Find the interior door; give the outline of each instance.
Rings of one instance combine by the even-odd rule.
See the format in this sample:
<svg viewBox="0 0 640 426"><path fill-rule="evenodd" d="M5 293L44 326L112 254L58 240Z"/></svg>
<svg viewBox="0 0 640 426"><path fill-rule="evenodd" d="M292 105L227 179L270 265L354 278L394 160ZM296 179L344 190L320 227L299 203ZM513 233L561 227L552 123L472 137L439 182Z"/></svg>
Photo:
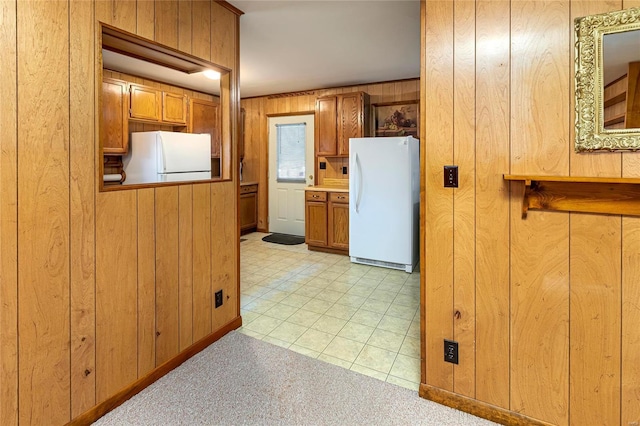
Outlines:
<svg viewBox="0 0 640 426"><path fill-rule="evenodd" d="M268 207L270 232L304 236L305 232L305 187L313 184L314 156L314 115L297 115L295 116L269 117L269 198Z"/></svg>

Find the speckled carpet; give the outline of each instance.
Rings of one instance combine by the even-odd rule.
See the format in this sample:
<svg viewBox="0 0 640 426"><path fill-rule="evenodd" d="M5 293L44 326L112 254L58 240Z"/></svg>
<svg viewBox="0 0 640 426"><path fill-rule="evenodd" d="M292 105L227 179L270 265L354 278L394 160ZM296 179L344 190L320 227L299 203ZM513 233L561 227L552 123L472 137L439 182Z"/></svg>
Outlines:
<svg viewBox="0 0 640 426"><path fill-rule="evenodd" d="M473 416L420 398L416 392L335 366L236 332L231 332L95 423L97 425L372 425L493 425L493 423Z"/></svg>

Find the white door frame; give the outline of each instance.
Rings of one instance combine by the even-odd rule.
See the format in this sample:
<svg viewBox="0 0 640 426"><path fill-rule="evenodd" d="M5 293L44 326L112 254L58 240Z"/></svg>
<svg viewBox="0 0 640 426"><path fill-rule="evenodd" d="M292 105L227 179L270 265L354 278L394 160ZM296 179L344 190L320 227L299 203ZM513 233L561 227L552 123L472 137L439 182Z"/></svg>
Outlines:
<svg viewBox="0 0 640 426"><path fill-rule="evenodd" d="M313 184L314 180L315 159L314 154L314 114L306 114L302 115L292 115L272 117L268 117L268 231L304 236L305 225L304 221L305 205L304 193L305 187ZM305 164L305 183L278 183L276 170L277 164L277 137L276 124L294 124L306 122L305 140L306 144L305 155L306 159Z"/></svg>

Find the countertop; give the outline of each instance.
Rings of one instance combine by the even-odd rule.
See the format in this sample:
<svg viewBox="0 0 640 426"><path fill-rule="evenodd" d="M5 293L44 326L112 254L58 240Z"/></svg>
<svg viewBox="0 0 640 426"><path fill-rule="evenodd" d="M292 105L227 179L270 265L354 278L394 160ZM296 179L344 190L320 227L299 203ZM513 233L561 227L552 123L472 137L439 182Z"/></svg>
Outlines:
<svg viewBox="0 0 640 426"><path fill-rule="evenodd" d="M243 180L240 184L240 186L256 185L259 183L256 181L250 181L244 182Z"/></svg>
<svg viewBox="0 0 640 426"><path fill-rule="evenodd" d="M304 189L307 191L320 191L335 192L339 192L348 193L350 189L343 187L324 185L319 185L317 186L309 186Z"/></svg>

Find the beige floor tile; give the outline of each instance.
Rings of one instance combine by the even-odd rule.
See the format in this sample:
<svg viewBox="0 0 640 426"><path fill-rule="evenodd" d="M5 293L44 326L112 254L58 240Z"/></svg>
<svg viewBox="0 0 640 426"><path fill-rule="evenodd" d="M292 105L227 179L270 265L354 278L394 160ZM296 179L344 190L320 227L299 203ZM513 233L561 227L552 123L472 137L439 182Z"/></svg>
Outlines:
<svg viewBox="0 0 640 426"><path fill-rule="evenodd" d="M407 272L397 271L390 271L390 272L383 280L383 282L389 283L400 284L400 285L404 284L407 280L410 274L405 273Z"/></svg>
<svg viewBox="0 0 640 426"><path fill-rule="evenodd" d="M331 341L333 340L334 336L330 334L323 332L317 330L309 329L302 335L296 340L295 345L310 349L317 352L322 353Z"/></svg>
<svg viewBox="0 0 640 426"><path fill-rule="evenodd" d="M345 294L341 292L324 289L323 289L313 298L317 299L322 300L334 303L343 296Z"/></svg>
<svg viewBox="0 0 640 426"><path fill-rule="evenodd" d="M399 353L404 355L419 359L420 357L420 340L409 336L406 336L400 349Z"/></svg>
<svg viewBox="0 0 640 426"><path fill-rule="evenodd" d="M407 335L414 338L419 339L420 337L420 326L419 317L418 320L413 320L407 332Z"/></svg>
<svg viewBox="0 0 640 426"><path fill-rule="evenodd" d="M384 330L393 332L401 334L406 334L412 321L391 316L385 315L378 324L378 328Z"/></svg>
<svg viewBox="0 0 640 426"><path fill-rule="evenodd" d="M372 287L368 287L362 286L356 283L350 290L348 290L346 294L350 296L355 296L367 299L369 297L373 291Z"/></svg>
<svg viewBox="0 0 640 426"><path fill-rule="evenodd" d="M314 277L299 275L295 275L288 279L287 282L290 282L296 284L305 284L312 280L313 278Z"/></svg>
<svg viewBox="0 0 640 426"><path fill-rule="evenodd" d="M362 278L356 282L357 285L373 289L377 288L380 284L382 279L366 278L362 277L364 278Z"/></svg>
<svg viewBox="0 0 640 426"><path fill-rule="evenodd" d="M282 284L277 287L277 289L288 293L293 293L299 289L304 287L304 283L297 283L289 281L284 281Z"/></svg>
<svg viewBox="0 0 640 426"><path fill-rule="evenodd" d="M353 285L358 281L361 279L361 275L352 275L347 272L341 275L334 280L334 283L339 283L347 285Z"/></svg>
<svg viewBox="0 0 640 426"><path fill-rule="evenodd" d="M365 344L340 337L335 337L322 353L331 356L350 362L353 362L358 356Z"/></svg>
<svg viewBox="0 0 640 426"><path fill-rule="evenodd" d="M291 343L281 340L270 336L266 336L261 340L263 341L274 344L281 347L288 348L291 346Z"/></svg>
<svg viewBox="0 0 640 426"><path fill-rule="evenodd" d="M286 342L293 343L303 334L309 329L306 327L302 326L285 321L281 324L276 327L268 336L281 340Z"/></svg>
<svg viewBox="0 0 640 426"><path fill-rule="evenodd" d="M363 304L367 299L364 297L357 296L353 295L351 295L347 293L335 302L336 303L342 305L351 306L357 308L358 308L363 305Z"/></svg>
<svg viewBox="0 0 640 426"><path fill-rule="evenodd" d="M386 382L406 388L414 391L418 391L419 389L419 383L416 383L399 378L395 377L391 375L388 375L386 381Z"/></svg>
<svg viewBox="0 0 640 426"><path fill-rule="evenodd" d="M307 327L311 327L321 316L320 314L302 309L300 309L288 318L287 321L296 324Z"/></svg>
<svg viewBox="0 0 640 426"><path fill-rule="evenodd" d="M363 343L367 342L375 328L364 325L352 321L348 321L343 327L338 334L338 336Z"/></svg>
<svg viewBox="0 0 640 426"><path fill-rule="evenodd" d="M320 354L321 353L303 347L295 344L289 346L290 351L291 350L310 357L313 358L317 358Z"/></svg>
<svg viewBox="0 0 640 426"><path fill-rule="evenodd" d="M296 307L300 308L310 301L312 299L311 298L293 293L288 296L281 301L280 303L287 305Z"/></svg>
<svg viewBox="0 0 640 426"><path fill-rule="evenodd" d="M420 382L420 360L415 358L400 354L398 354L389 373L391 375L406 380L413 382Z"/></svg>
<svg viewBox="0 0 640 426"><path fill-rule="evenodd" d="M359 365L354 363L351 367L350 370L375 378L379 380L386 381L388 375L384 373Z"/></svg>
<svg viewBox="0 0 640 426"><path fill-rule="evenodd" d="M261 334L267 335L283 322L281 320L263 315L243 327Z"/></svg>
<svg viewBox="0 0 640 426"><path fill-rule="evenodd" d="M389 273L389 270L387 269L375 267L366 272L363 278L371 279L380 280L384 279Z"/></svg>
<svg viewBox="0 0 640 426"><path fill-rule="evenodd" d="M332 282L333 280L326 279L321 277L322 276L318 276L307 283L307 285L316 288L320 289L324 289L328 287Z"/></svg>
<svg viewBox="0 0 640 426"><path fill-rule="evenodd" d="M290 295L290 293L280 290L276 289L260 296L261 299L266 300L267 300L278 303L279 302Z"/></svg>
<svg viewBox="0 0 640 426"><path fill-rule="evenodd" d="M400 318L411 321L414 318L417 311L417 308L408 307L392 303L389 307L385 314L386 315Z"/></svg>
<svg viewBox="0 0 640 426"><path fill-rule="evenodd" d="M385 302L392 301L397 295L397 294L391 291L383 290L377 288L375 291L373 291L369 297L370 299Z"/></svg>
<svg viewBox="0 0 640 426"><path fill-rule="evenodd" d="M334 335L338 334L348 321L326 315L322 315L310 328L328 333Z"/></svg>
<svg viewBox="0 0 640 426"><path fill-rule="evenodd" d="M318 288L307 286L305 286L301 288L297 290L296 290L294 294L296 294L312 298L322 291L323 290Z"/></svg>
<svg viewBox="0 0 640 426"><path fill-rule="evenodd" d="M258 298L242 294L241 295L241 307L243 307L257 299Z"/></svg>
<svg viewBox="0 0 640 426"><path fill-rule="evenodd" d="M259 297L271 291L271 289L267 287L264 287L259 285L255 285L244 291L244 294L247 295L254 297Z"/></svg>
<svg viewBox="0 0 640 426"><path fill-rule="evenodd" d="M352 363L332 356L330 356L324 353L322 353L316 358L319 360L333 364L346 369L350 369L352 365Z"/></svg>
<svg viewBox="0 0 640 426"><path fill-rule="evenodd" d="M346 320L349 320L358 310L358 308L339 304L335 304L328 309L325 313L326 315Z"/></svg>
<svg viewBox="0 0 640 426"><path fill-rule="evenodd" d="M323 314L331 307L334 306L332 302L316 299L312 299L302 307L303 309L318 313Z"/></svg>
<svg viewBox="0 0 640 426"><path fill-rule="evenodd" d="M243 325L247 325L248 324L257 318L261 316L262 315L256 312L248 311L241 315L242 317L242 321Z"/></svg>
<svg viewBox="0 0 640 426"><path fill-rule="evenodd" d="M394 300L393 303L400 305L416 308L419 306L419 298L414 297L414 296L403 294L398 294Z"/></svg>
<svg viewBox="0 0 640 426"><path fill-rule="evenodd" d="M253 337L260 340L265 337L265 335L260 333L258 333L248 329L244 326L240 328L237 331L248 336Z"/></svg>
<svg viewBox="0 0 640 426"><path fill-rule="evenodd" d="M365 310L364 309L360 309L351 317L350 321L372 327L376 327L384 315L383 314Z"/></svg>
<svg viewBox="0 0 640 426"><path fill-rule="evenodd" d="M273 307L277 303L257 298L252 302L244 306L243 309L246 311L251 311L259 313L263 313L267 311Z"/></svg>
<svg viewBox="0 0 640 426"><path fill-rule="evenodd" d="M335 281L325 288L325 291L332 291L339 292L343 294L345 294L353 285L354 284L343 283L341 282Z"/></svg>
<svg viewBox="0 0 640 426"><path fill-rule="evenodd" d="M337 267L336 266L332 266L323 271L322 274L318 277L329 281L333 281L341 275L344 271L336 271L332 269Z"/></svg>
<svg viewBox="0 0 640 426"><path fill-rule="evenodd" d="M384 330L377 328L373 332L366 344L391 351L398 352L401 347L403 342L405 338L405 334L400 334Z"/></svg>
<svg viewBox="0 0 640 426"><path fill-rule="evenodd" d="M383 314L384 314L389 307L391 303L389 302L378 301L378 300L367 299L362 305L361 308L362 309Z"/></svg>
<svg viewBox="0 0 640 426"><path fill-rule="evenodd" d="M419 299L420 290L419 287L416 287L405 284L399 291L398 294L402 294L411 296L416 298Z"/></svg>
<svg viewBox="0 0 640 426"><path fill-rule="evenodd" d="M394 364L397 353L369 345L365 345L354 363L383 373L388 374Z"/></svg>

